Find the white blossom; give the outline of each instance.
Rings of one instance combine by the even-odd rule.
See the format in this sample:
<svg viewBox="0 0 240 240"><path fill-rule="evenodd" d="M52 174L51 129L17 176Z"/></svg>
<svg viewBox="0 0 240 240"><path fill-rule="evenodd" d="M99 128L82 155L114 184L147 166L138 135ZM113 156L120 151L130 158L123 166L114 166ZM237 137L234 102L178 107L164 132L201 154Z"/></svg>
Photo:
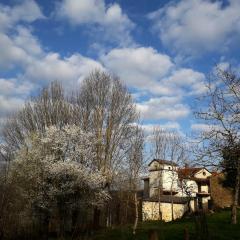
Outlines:
<svg viewBox="0 0 240 240"><path fill-rule="evenodd" d="M28 199L32 204L42 208L48 208L56 203L56 199L60 197L67 199L74 195L83 203L90 205L97 205L101 204L109 197L108 193L104 191L104 186L106 180L102 173L95 168L94 164L95 156L95 142L92 134L83 131L75 125L71 125L60 129L54 126L47 128L44 136L37 134L31 135L25 145L17 154L13 165L11 169L10 180L17 183L22 196Z"/></svg>

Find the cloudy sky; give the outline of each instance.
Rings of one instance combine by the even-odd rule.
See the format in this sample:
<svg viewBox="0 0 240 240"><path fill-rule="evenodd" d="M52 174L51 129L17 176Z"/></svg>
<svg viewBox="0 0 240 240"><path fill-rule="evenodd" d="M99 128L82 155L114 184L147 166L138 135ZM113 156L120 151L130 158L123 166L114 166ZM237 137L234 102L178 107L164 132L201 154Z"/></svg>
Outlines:
<svg viewBox="0 0 240 240"><path fill-rule="evenodd" d="M204 82L215 65L220 64L223 68L229 65L238 66L240 55L239 47L240 35L240 0L181 0L177 1L153 0L62 0L55 1L43 0L0 0L0 122L4 121L8 114L20 108L29 96L36 94L42 86L46 85L51 81L59 79L67 89L76 88L85 76L94 69L102 69L118 75L127 85L129 89L133 94L139 110L142 114L143 123L148 130L153 124L160 124L165 128L187 132L206 127L202 124L198 124L194 119L191 112L194 107L194 99L205 91Z"/></svg>

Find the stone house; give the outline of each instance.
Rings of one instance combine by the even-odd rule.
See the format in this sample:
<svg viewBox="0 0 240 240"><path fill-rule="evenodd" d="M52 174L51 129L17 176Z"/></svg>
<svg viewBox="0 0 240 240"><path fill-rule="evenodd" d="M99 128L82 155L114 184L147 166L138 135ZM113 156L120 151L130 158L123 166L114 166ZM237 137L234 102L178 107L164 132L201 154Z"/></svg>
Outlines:
<svg viewBox="0 0 240 240"><path fill-rule="evenodd" d="M210 189L210 178L212 174L205 168L188 168L190 167L180 168L175 162L163 160L155 159L149 163L148 168L149 173L148 176L143 178L144 184L142 207L142 216L143 220L156 220L160 219L160 213L162 216L162 220L166 221L170 221L174 219L180 218L188 211L206 210L211 208L212 204Z"/></svg>

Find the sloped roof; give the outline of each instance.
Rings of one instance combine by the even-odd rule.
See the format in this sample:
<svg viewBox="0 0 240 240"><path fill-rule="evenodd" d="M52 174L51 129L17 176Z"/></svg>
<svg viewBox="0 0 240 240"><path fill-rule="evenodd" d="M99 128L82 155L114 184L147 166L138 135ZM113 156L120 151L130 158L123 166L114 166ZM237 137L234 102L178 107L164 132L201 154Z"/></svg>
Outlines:
<svg viewBox="0 0 240 240"><path fill-rule="evenodd" d="M222 174L222 172L218 172L214 171L215 172L211 172L213 177L217 176Z"/></svg>
<svg viewBox="0 0 240 240"><path fill-rule="evenodd" d="M154 159L147 165L149 166L155 161L159 163L160 164L162 164L174 166L178 166L178 164L174 163L176 162L166 160L158 159Z"/></svg>
<svg viewBox="0 0 240 240"><path fill-rule="evenodd" d="M195 174L201 170L204 169L209 172L206 168L202 167L203 168L197 167L199 168L194 168L187 167L185 168L178 169L178 174L179 178L190 178L194 177Z"/></svg>
<svg viewBox="0 0 240 240"><path fill-rule="evenodd" d="M196 173L202 169L203 168L191 168L187 167L187 168L178 169L178 172L179 178L186 178L193 177L195 173Z"/></svg>

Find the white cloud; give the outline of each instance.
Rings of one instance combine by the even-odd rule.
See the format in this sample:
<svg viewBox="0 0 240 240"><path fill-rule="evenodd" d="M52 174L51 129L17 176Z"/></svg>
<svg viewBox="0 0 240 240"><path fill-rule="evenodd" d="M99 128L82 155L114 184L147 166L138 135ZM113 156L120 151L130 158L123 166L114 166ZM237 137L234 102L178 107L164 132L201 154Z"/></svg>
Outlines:
<svg viewBox="0 0 240 240"><path fill-rule="evenodd" d="M206 91L205 80L205 76L203 73L195 71L192 69L184 68L180 68L173 72L172 75L165 79L163 81L164 84L169 86L169 88L174 89L174 90L176 94L176 90L180 91L180 92L184 93L184 91L189 93L190 94L200 94Z"/></svg>
<svg viewBox="0 0 240 240"><path fill-rule="evenodd" d="M113 49L107 54L101 57L101 59L105 66L113 72L121 77L122 80L126 82L127 85L135 88L139 88L143 90L147 90L158 93L167 94L171 90L166 87L162 86L160 88L158 81L164 76L168 74L173 65L173 64L169 56L159 53L155 49L151 48L139 47L141 48L129 48Z"/></svg>
<svg viewBox="0 0 240 240"><path fill-rule="evenodd" d="M20 5L14 6L11 8L0 4L0 19L5 19L4 28L3 27L3 23L0 28L0 43L1 47L0 62L1 72L14 73L14 78L0 78L0 119L4 119L8 114L17 110L23 105L26 98L39 88L39 86L45 85L52 81L57 80L61 81L66 88L67 89L75 89L82 79L95 69L103 69L102 65L98 62L90 58L85 57L77 53L75 53L67 57L63 57L54 52L47 52L42 46L37 38L32 33L28 25L20 25L21 21L30 22L43 17L38 6L32 1L25 1ZM27 11L24 16L23 7Z"/></svg>
<svg viewBox="0 0 240 240"><path fill-rule="evenodd" d="M181 128L179 123L174 121L169 121L163 124L144 124L140 125L143 129L144 131L147 135L152 134L154 128L157 127L158 127L164 130L170 130L168 131L175 130L180 130L180 128Z"/></svg>
<svg viewBox="0 0 240 240"><path fill-rule="evenodd" d="M32 91L34 87L32 83L28 82L20 82L16 79L8 79L0 78L0 87L1 85L0 91L0 95L9 96L19 96L23 95L27 96Z"/></svg>
<svg viewBox="0 0 240 240"><path fill-rule="evenodd" d="M167 132L175 132L182 136L185 136L181 130L181 127L179 123L174 121L168 121L168 122L156 124L143 124L139 125L144 131L145 137L146 142L150 142L152 141L154 137L153 134L154 128L159 128Z"/></svg>
<svg viewBox="0 0 240 240"><path fill-rule="evenodd" d="M28 56L24 50L16 45L12 39L5 34L1 33L0 34L0 44L1 48L0 61L0 67L5 68L10 68L14 66L17 64L21 65L26 63Z"/></svg>
<svg viewBox="0 0 240 240"><path fill-rule="evenodd" d="M0 79L1 88L0 93L3 107L2 116L6 113L7 109L11 110L11 107L7 108L7 102L19 107L27 96L41 85L45 85L51 81L59 79L67 89L75 89L85 76L95 69L106 69L118 75L126 83L128 87L134 88L139 102L137 105L138 109L142 112L144 119L162 119L172 122L165 126L171 128L178 127L172 123L177 119L187 117L190 110L186 104L183 104L183 96L189 94L194 94L201 90L204 79L204 75L191 69L180 68L173 62L169 56L161 53L150 47L116 48L101 56L99 61L85 57L78 53L74 53L66 57L54 52L49 52L44 49L39 41L33 34L29 27L21 26L14 20L8 27L11 31L10 35L8 31L0 33L0 42L2 49L0 57L0 65L2 69L15 68L18 72L14 79ZM126 26L128 21L126 16L122 13L121 8L117 4L106 6L102 0L102 6L103 10L98 14L104 14L104 27L109 23L112 27L113 22L120 26L121 21L126 21ZM141 101L146 96L151 99L147 101ZM100 20L90 20L100 25ZM93 4L101 4L101 1L97 1ZM88 4L94 3L89 1L85 7L88 8ZM93 11L100 11L98 8ZM90 21L81 19L80 21ZM42 17L39 13L38 17Z"/></svg>
<svg viewBox="0 0 240 240"><path fill-rule="evenodd" d="M125 81L128 86L146 91L156 95L172 95L195 94L202 93L205 89L204 84L205 78L204 74L187 68L178 68L171 60L169 56L160 53L156 50L150 47L141 47L137 48L124 48L114 49L101 57L101 60L107 68L111 70L114 73L120 76L123 81Z"/></svg>
<svg viewBox="0 0 240 240"><path fill-rule="evenodd" d="M202 133L206 132L205 133L212 131L216 131L218 130L222 131L222 127L219 125L200 123L194 123L192 124L191 125L191 129L196 132L204 132Z"/></svg>
<svg viewBox="0 0 240 240"><path fill-rule="evenodd" d="M196 72L191 69L182 68L174 72L174 74L167 79L168 83L175 84L179 86L188 86L193 84L197 81L204 81L205 77L203 73Z"/></svg>
<svg viewBox="0 0 240 240"><path fill-rule="evenodd" d="M11 7L0 4L0 43L1 47L0 62L1 72L5 72L12 68L19 67L24 71L25 66L31 63L34 58L41 53L41 48L38 42L27 28L19 26L19 23L30 23L38 19L45 18L35 1L29 0L25 0L17 5ZM34 88L34 84L26 80L20 79L18 77L8 79L4 78L0 78L0 126L6 120L6 116L16 111L22 107L26 98Z"/></svg>
<svg viewBox="0 0 240 240"><path fill-rule="evenodd" d="M19 22L24 21L30 22L43 17L39 7L34 1L26 1L19 5L11 7L0 5L0 13L6 13L8 20L8 29L10 30L11 34L2 30L0 33L0 43L1 47L0 62L0 67L6 71L12 68L21 69L21 73L18 74L16 81L20 81L23 85L27 82L31 82L35 85L42 85L54 80L62 81L63 84L69 88L74 86L80 82L84 76L85 76L94 69L103 69L102 65L96 61L76 53L73 54L68 57L61 57L58 53L45 51L37 38L33 35L31 29L25 26L19 25ZM13 81L3 81L9 88L13 85ZM29 11L24 16L24 8ZM0 15L1 16L5 16L4 14Z"/></svg>
<svg viewBox="0 0 240 240"><path fill-rule="evenodd" d="M21 98L11 97L7 97L0 95L0 118L1 118L16 111L22 107L24 102L25 101Z"/></svg>
<svg viewBox="0 0 240 240"><path fill-rule="evenodd" d="M104 1L88 0L89 1L82 0L84 1L67 0L63 0L58 6L58 10L57 8L58 13L57 14L62 17L68 18L71 23L76 24L91 23L95 23L100 21L104 18L105 12L105 5Z"/></svg>
<svg viewBox="0 0 240 240"><path fill-rule="evenodd" d="M0 4L0 30L4 30L10 27L14 24L18 22L27 22L29 23L34 21L38 19L45 18L41 10L34 0L24 0L18 5L11 7Z"/></svg>
<svg viewBox="0 0 240 240"><path fill-rule="evenodd" d="M30 82L25 81L21 82L17 79L10 79L0 78L0 129L3 122L5 118L6 119L8 115L13 113L18 110L22 107L26 98L29 97L30 93L33 91L35 86Z"/></svg>
<svg viewBox="0 0 240 240"><path fill-rule="evenodd" d="M45 84L52 81L57 80L61 81L66 86L69 88L74 86L80 82L84 76L88 75L93 69L103 69L102 65L98 62L90 58L85 57L77 53L73 54L68 57L62 57L57 53L44 51L37 38L33 36L30 30L24 27L17 26L16 29L17 30L13 36L8 36L8 34L0 33L0 44L2 47L2 51L0 57L0 66L6 70L10 68L22 68L22 73L17 77L23 80L40 84Z"/></svg>
<svg viewBox="0 0 240 240"><path fill-rule="evenodd" d="M236 38L239 40L240 34L240 0L229 0L227 5L223 6L223 1L221 0L214 1L206 0L182 0L178 2L173 1L157 11L149 14L149 18L154 21L154 30L159 33L159 36L162 42L167 46L172 48L174 47L177 52L187 54L201 54L205 51L219 51L226 50Z"/></svg>
<svg viewBox="0 0 240 240"><path fill-rule="evenodd" d="M174 121L177 119L184 118L188 116L190 112L190 110L188 106L180 102L183 100L179 97L161 97L159 98L152 98L147 101L143 102L137 104L137 108L140 112L145 120L149 120L152 119L157 120L161 120L161 119Z"/></svg>
<svg viewBox="0 0 240 240"><path fill-rule="evenodd" d="M25 27L19 26L17 26L16 31L17 29L17 34L14 35L13 38L15 44L20 48L21 48L28 54L38 57L43 55L43 51L39 42L37 38L34 37L29 29Z"/></svg>
<svg viewBox="0 0 240 240"><path fill-rule="evenodd" d="M92 71L95 69L103 69L102 65L96 61L92 59L84 57L79 54L74 54L67 58L61 58L60 54L54 53L47 53L43 58L39 59L35 59L32 63L27 66L24 74L24 78L37 82L43 82L47 83L56 80L61 81L67 89L74 89L82 80L85 77Z"/></svg>
<svg viewBox="0 0 240 240"><path fill-rule="evenodd" d="M29 29L25 27L19 26L14 27L15 33L11 35L3 32L0 32L0 43L1 47L0 62L0 67L6 68L6 69L21 66L19 67L24 67L28 64L31 64L34 59L38 59L42 57L44 53L40 44L36 37L34 37Z"/></svg>
<svg viewBox="0 0 240 240"><path fill-rule="evenodd" d="M20 66L24 66L32 61L32 56L39 56L42 52L41 46L36 38L32 34L30 30L26 27L20 26L21 23L31 23L39 19L45 18L40 8L35 1L29 0L24 0L19 4L11 7L4 5L0 4L0 43L1 47L0 62L0 67L7 70L10 68L20 65Z"/></svg>
<svg viewBox="0 0 240 240"><path fill-rule="evenodd" d="M219 62L215 68L216 69L213 69L213 71L217 69L216 68L221 69L223 71L227 70L227 68L228 70L230 66L231 66L229 62L224 61L220 61L222 62Z"/></svg>
<svg viewBox="0 0 240 240"><path fill-rule="evenodd" d="M108 6L106 5L104 0L83 0L79 1L73 0L64 0L58 4L55 10L57 17L62 19L66 19L73 25L90 24L92 27L97 25L97 29L102 32L101 39L104 38L109 41L116 41L120 42L120 45L128 45L133 43L130 33L134 26L134 24L122 10L120 6L116 3Z"/></svg>

